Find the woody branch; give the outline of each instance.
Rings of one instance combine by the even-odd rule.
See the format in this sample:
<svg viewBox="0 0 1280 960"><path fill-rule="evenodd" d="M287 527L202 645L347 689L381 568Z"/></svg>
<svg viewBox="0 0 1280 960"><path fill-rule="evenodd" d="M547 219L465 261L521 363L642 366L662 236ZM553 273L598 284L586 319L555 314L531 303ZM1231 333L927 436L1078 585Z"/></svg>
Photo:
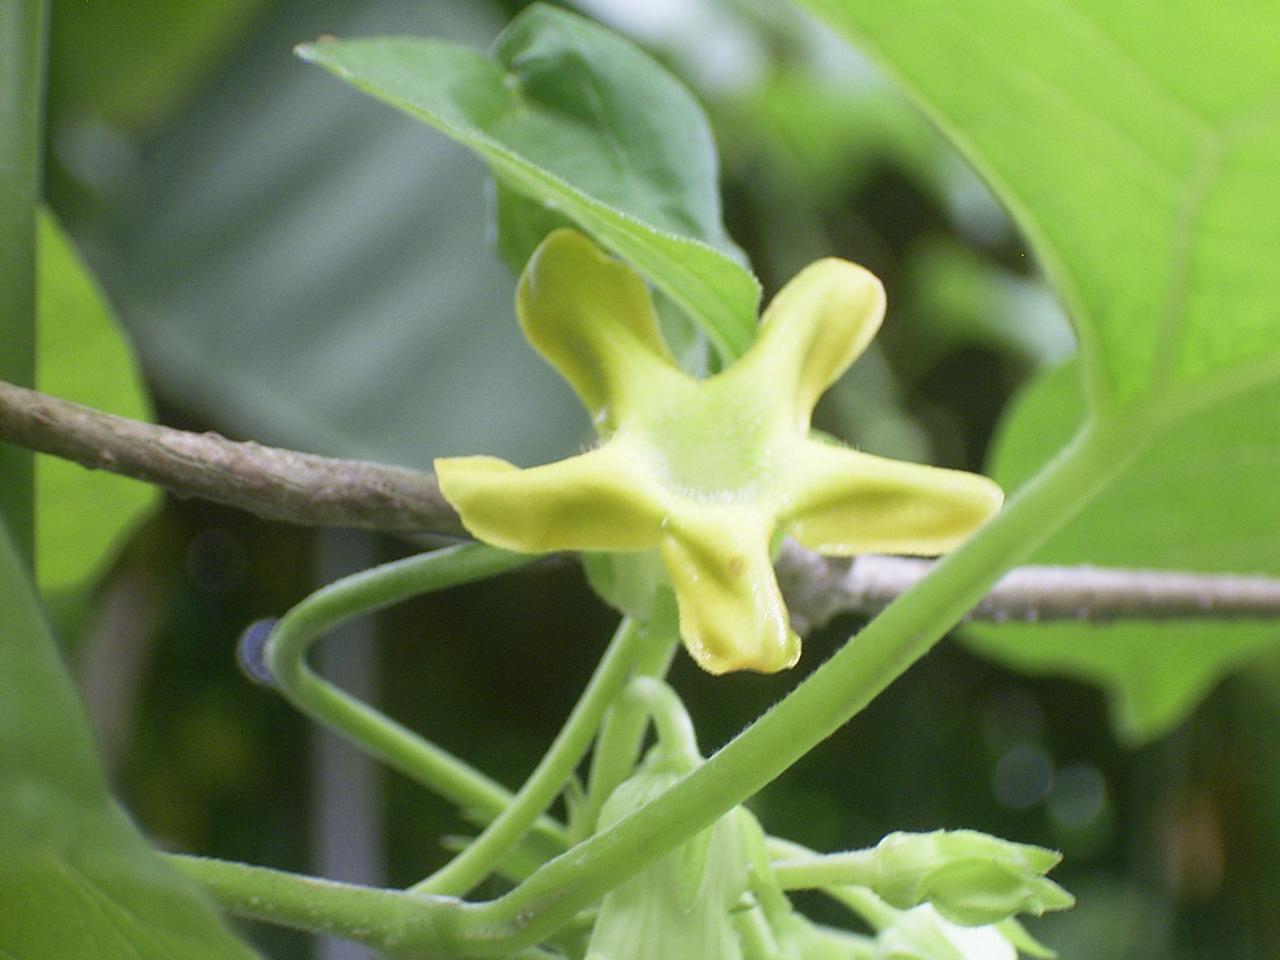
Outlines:
<svg viewBox="0 0 1280 960"><path fill-rule="evenodd" d="M225 438L215 433L195 433L124 418L0 381L0 440L163 487L178 497L195 497L239 508L263 518L310 526L346 526L412 537L427 534L466 535L455 511L442 496L432 474L373 462L325 457ZM1119 619L1222 618L1280 618L1280 579L1257 576L1207 575L1173 571L1108 569L1093 567L1024 566L1009 572L968 616L980 621L1111 621ZM778 575L798 630L805 632L844 612L874 615L926 574L932 561L871 555L851 559L825 558L787 541L777 563Z"/></svg>

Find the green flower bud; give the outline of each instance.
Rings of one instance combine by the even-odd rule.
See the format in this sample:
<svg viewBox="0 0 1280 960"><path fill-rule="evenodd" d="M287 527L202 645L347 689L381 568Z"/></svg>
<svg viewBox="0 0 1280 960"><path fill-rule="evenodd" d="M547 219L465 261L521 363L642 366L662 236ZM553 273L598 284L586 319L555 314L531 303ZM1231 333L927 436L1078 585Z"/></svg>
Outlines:
<svg viewBox="0 0 1280 960"><path fill-rule="evenodd" d="M1011 843L973 830L890 834L869 853L874 862L874 882L868 884L891 905L903 909L927 902L951 922L971 926L995 923L1022 912L1038 916L1046 911L1064 909L1075 903L1071 895L1043 875L1062 859L1057 852L1026 844Z"/></svg>

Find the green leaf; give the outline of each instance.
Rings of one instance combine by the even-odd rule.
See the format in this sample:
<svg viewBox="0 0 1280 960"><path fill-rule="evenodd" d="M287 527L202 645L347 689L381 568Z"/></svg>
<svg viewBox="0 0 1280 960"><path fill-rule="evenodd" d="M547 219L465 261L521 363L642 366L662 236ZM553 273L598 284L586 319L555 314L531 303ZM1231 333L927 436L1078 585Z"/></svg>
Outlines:
<svg viewBox="0 0 1280 960"><path fill-rule="evenodd" d="M42 391L118 415L145 420L152 419L151 407L129 344L92 275L53 216L46 212L39 221L38 314L39 318L37 384ZM74 590L92 581L114 558L123 541L159 501L159 491L149 485L105 472L91 472L66 460L43 455L37 459L36 515L37 519L37 577L45 594Z"/></svg>
<svg viewBox="0 0 1280 960"><path fill-rule="evenodd" d="M0 888L0 958L17 960L252 960L254 953L231 937L199 891L167 867L151 850L109 796L95 757L86 720L6 530L0 526L0 648L6 651L0 677Z"/></svg>
<svg viewBox="0 0 1280 960"><path fill-rule="evenodd" d="M704 115L687 91L648 56L617 36L565 11L537 4L516 18L496 42L491 57L439 40L402 38L316 42L299 47L299 54L363 90L428 123L483 156L498 182L566 216L637 268L701 324L718 348L727 356L741 355L754 335L760 288L724 231L720 217L715 150Z"/></svg>
<svg viewBox="0 0 1280 960"><path fill-rule="evenodd" d="M1204 400L1247 388L1280 374L1280 230L1280 190L1274 173L1280 165L1280 62L1273 39L1280 34L1280 5L1260 2L1210 4L1181 0L1155 6L1092 0L909 0L800 0L879 58L951 138L996 191L1029 239L1076 325L1092 407L1109 410L1166 400L1166 415L1174 415Z"/></svg>
<svg viewBox="0 0 1280 960"><path fill-rule="evenodd" d="M1038 552L1032 562L1161 568L1209 573L1258 573L1280 576L1280 487L1275 480L1280 474L1280 386L1270 385L1191 416L1178 430L1163 435L1116 481ZM1139 743L1161 735L1180 722L1220 678L1280 641L1280 626L1265 622L1168 621L1159 623L971 625L961 634L975 649L1026 672L1071 674L1100 684L1110 693L1116 730L1128 742ZM1007 413L990 466L994 477L1009 490L1018 487L1063 445L1083 418L1085 405L1075 363L1039 379Z"/></svg>
<svg viewBox="0 0 1280 960"><path fill-rule="evenodd" d="M500 255L511 271L517 276L522 272L531 255L546 236L556 229L573 226L572 221L558 211L499 181L494 188L494 217L496 229L495 244Z"/></svg>

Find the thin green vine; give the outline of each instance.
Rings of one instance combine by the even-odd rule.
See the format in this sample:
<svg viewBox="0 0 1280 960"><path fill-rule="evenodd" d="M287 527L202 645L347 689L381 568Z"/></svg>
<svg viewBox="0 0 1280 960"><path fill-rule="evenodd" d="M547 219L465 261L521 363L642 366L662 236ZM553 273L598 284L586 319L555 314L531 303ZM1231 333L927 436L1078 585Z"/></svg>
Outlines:
<svg viewBox="0 0 1280 960"><path fill-rule="evenodd" d="M440 894L460 896L470 891L496 867L503 855L521 839L540 814L546 810L573 775L574 769L588 751L608 708L621 694L641 650L651 643L651 636L632 620L624 618L587 686L561 731L532 774L504 811L468 847L446 866L410 889L415 894Z"/></svg>
<svg viewBox="0 0 1280 960"><path fill-rule="evenodd" d="M581 822L581 835L572 838L579 841L595 831L601 808L613 790L629 776L636 764L649 718L643 703L633 698L620 698L607 713L597 739L588 779L587 798ZM674 618L676 612L671 608L659 613L646 628L655 633L655 642L646 646L636 663L634 673L636 677L663 678L666 674L679 644Z"/></svg>
<svg viewBox="0 0 1280 960"><path fill-rule="evenodd" d="M299 710L317 722L335 730L393 768L487 822L500 816L513 799L509 791L474 768L316 675L305 662L310 645L343 623L412 597L500 574L532 562L535 558L476 544L468 544L403 559L346 577L305 598L274 625L263 652L271 683ZM535 831L546 852L557 852L566 846L565 828L545 818L537 822Z"/></svg>

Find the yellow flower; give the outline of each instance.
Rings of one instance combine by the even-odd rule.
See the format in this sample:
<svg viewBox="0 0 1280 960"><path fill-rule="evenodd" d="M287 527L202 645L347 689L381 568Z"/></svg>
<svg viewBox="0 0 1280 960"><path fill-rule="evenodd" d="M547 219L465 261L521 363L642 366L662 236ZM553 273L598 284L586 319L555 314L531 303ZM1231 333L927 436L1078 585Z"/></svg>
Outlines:
<svg viewBox="0 0 1280 960"><path fill-rule="evenodd" d="M779 529L817 552L843 556L872 552L932 555L954 548L1000 507L1002 491L984 476L879 458L810 438L810 419L815 402L867 346L884 316L884 292L876 277L858 265L835 259L820 260L803 270L771 301L750 351L722 373L699 381L680 371L661 335L651 299L641 277L572 229L551 233L531 257L518 286L517 314L529 342L569 381L592 416L601 443L584 454L528 470L484 456L440 459L434 463L442 491L477 539L519 552L659 550L677 599L681 637L694 659L712 674L742 669L772 672L794 665L800 652L771 564L770 543Z"/></svg>

